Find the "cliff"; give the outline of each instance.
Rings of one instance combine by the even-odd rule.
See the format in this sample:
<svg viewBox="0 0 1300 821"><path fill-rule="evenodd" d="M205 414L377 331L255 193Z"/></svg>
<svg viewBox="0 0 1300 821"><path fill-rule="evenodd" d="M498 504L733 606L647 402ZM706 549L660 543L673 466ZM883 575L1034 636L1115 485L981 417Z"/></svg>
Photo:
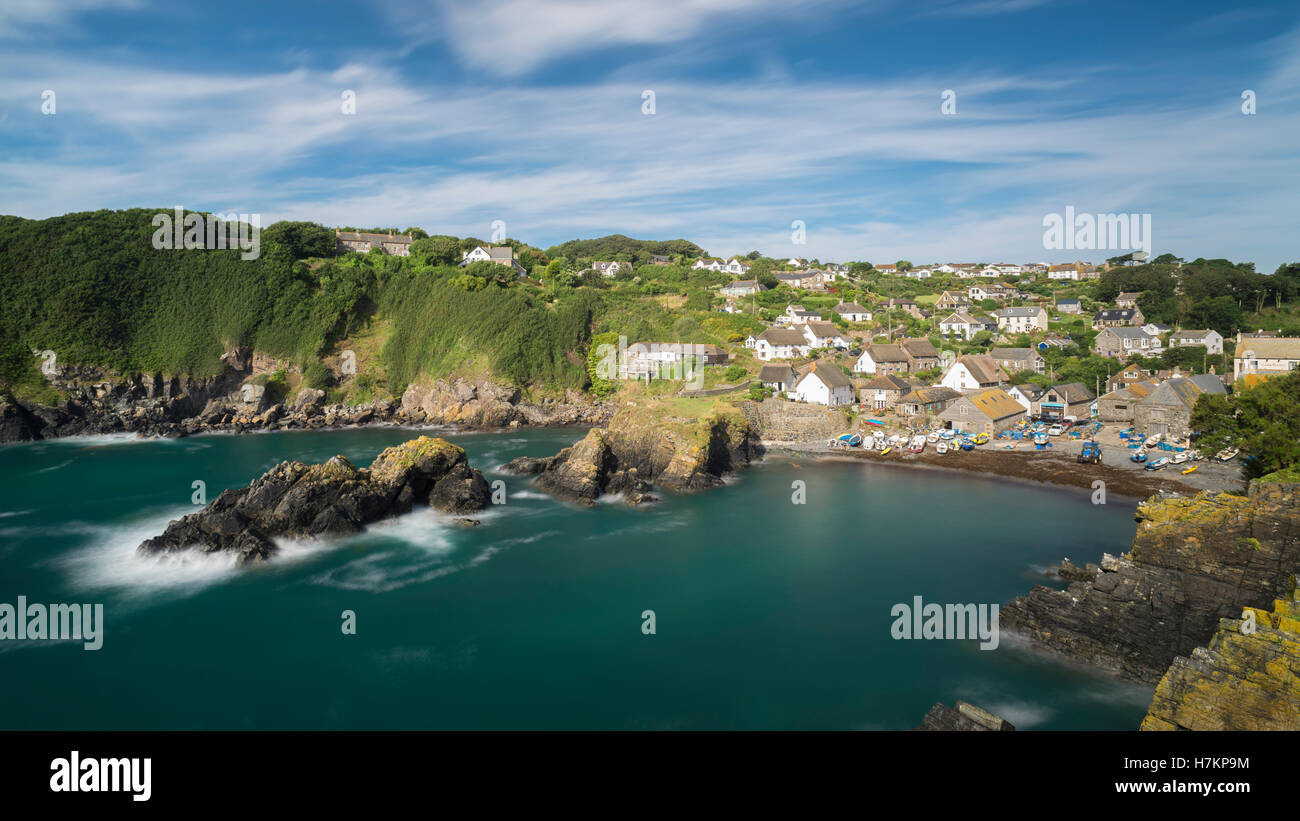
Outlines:
<svg viewBox="0 0 1300 821"><path fill-rule="evenodd" d="M1177 656L1192 656L1194 649L1210 640L1221 620L1240 616L1243 607L1264 608L1288 587L1290 574L1300 567L1300 484L1252 481L1245 496L1206 491L1194 497L1155 497L1137 507L1137 530L1130 552L1121 557L1103 556L1100 565L1063 566L1061 577L1074 579L1064 591L1040 586L1001 609L1001 627L1027 635L1039 645L1134 680L1156 684Z"/></svg>
<svg viewBox="0 0 1300 821"><path fill-rule="evenodd" d="M313 537L358 532L365 524L410 511L416 502L447 512L459 514L483 509L489 500L488 485L480 472L469 466L463 449L442 440L423 436L384 450L367 469L358 469L340 455L319 466L290 461L278 464L246 488L228 489L201 511L171 522L162 535L143 542L138 549L141 554L154 555L190 550L233 553L240 564L266 560L276 552L275 537Z"/></svg>
<svg viewBox="0 0 1300 821"><path fill-rule="evenodd" d="M1239 618L1222 620L1207 647L1198 647L1188 656L1177 657L1156 688L1149 711L1140 728L1144 730L1300 730L1300 598L1293 584L1286 598L1274 601L1272 612L1247 606Z"/></svg>
<svg viewBox="0 0 1300 821"><path fill-rule="evenodd" d="M721 485L723 475L743 469L762 454L756 437L744 416L720 403L698 418L673 416L673 407L656 405L627 407L617 413L608 427L592 429L583 440L551 457L538 459L521 457L504 466L511 472L537 475L537 485L558 498L589 504L604 494L623 493L627 501L634 504L654 500L649 493L651 481L674 492L692 492Z"/></svg>

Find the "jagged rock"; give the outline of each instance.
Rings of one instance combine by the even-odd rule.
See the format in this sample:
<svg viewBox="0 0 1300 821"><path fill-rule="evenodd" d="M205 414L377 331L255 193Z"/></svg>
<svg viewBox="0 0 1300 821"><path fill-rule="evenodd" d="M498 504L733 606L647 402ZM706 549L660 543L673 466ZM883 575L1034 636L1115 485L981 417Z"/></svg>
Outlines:
<svg viewBox="0 0 1300 821"><path fill-rule="evenodd" d="M1290 573L1300 566L1300 484L1252 481L1245 496L1205 491L1193 498L1173 496L1149 499L1137 509L1138 528L1129 554L1103 557L1101 566L1091 565L1079 579L1060 592L1040 585L1000 610L1001 627L1027 635L1043 646L1137 681L1155 684L1177 656L1189 656L1197 646L1209 641L1221 619L1240 616L1242 607L1265 607L1287 586Z"/></svg>
<svg viewBox="0 0 1300 821"><path fill-rule="evenodd" d="M480 472L468 466L464 450L443 440L423 436L383 451L367 469L359 469L339 455L318 466L295 462L281 462L246 488L227 490L203 510L171 522L164 533L139 545L141 554L158 554L190 549L206 552L233 552L240 563L265 560L275 553L275 537L309 537L355 532L368 523L409 511L417 500L445 512L463 513L484 508L489 497L488 487Z"/></svg>
<svg viewBox="0 0 1300 821"><path fill-rule="evenodd" d="M1014 731L1015 727L1004 719L967 702L958 701L953 708L938 702L933 706L924 718L921 725L912 729L919 731Z"/></svg>
<svg viewBox="0 0 1300 821"><path fill-rule="evenodd" d="M650 493L650 481L681 493L714 487L722 483L722 475L745 468L762 454L745 419L739 416L717 415L671 431L651 420L618 416L608 428L593 428L583 439L554 456L542 459L521 457L507 464L504 469L518 474L537 475L537 486L557 497L582 504L591 504L603 494L622 494L631 505L657 501Z"/></svg>
<svg viewBox="0 0 1300 821"><path fill-rule="evenodd" d="M9 442L28 441L38 438L39 423L33 419L31 414L26 408L19 404L11 401L4 395L0 393L0 442Z"/></svg>
<svg viewBox="0 0 1300 821"><path fill-rule="evenodd" d="M306 412L314 410L318 410L324 406L325 394L323 390L308 388L304 388L297 394L292 407L294 412Z"/></svg>
<svg viewBox="0 0 1300 821"><path fill-rule="evenodd" d="M1240 619L1223 619L1207 647L1198 647L1189 655L1176 658L1157 686L1148 713L1140 728L1144 730L1300 730L1300 606L1294 584L1286 599L1275 600L1272 612L1256 608L1245 608ZM1248 613L1253 616L1253 625L1246 619Z"/></svg>

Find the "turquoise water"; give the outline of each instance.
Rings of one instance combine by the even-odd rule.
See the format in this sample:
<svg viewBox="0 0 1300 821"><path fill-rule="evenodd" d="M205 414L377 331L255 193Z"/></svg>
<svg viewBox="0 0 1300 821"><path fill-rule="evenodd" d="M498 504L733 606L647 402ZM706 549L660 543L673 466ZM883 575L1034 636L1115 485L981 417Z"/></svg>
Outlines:
<svg viewBox="0 0 1300 821"><path fill-rule="evenodd" d="M1023 729L1134 729L1144 713L1151 693L1071 668L1003 641L996 651L980 651L975 641L894 641L890 608L899 602L1004 603L1041 579L1041 570L1068 556L1078 564L1127 549L1133 533L1132 503L1090 504L1090 491L1041 488L984 478L872 464L774 458L718 490L635 510L613 502L586 511L559 503L495 468L518 455L549 455L580 437L580 430L551 430L450 436L488 476L507 483L507 503L484 512L480 528L460 529L426 509L333 544L291 544L270 567L237 569L222 557L158 560L135 557L135 546L193 507L192 482L203 480L210 501L224 488L244 485L283 458L321 461L338 452L365 465L384 447L416 433L380 428L141 441L123 435L0 447L0 602L103 602L106 622L103 649L87 653L80 644L0 642L0 728L805 728L900 729L915 726L934 702L964 699L999 713ZM343 610L356 611L357 635L340 631ZM806 505L791 504L793 481L806 482ZM641 633L644 610L655 611L656 634Z"/></svg>

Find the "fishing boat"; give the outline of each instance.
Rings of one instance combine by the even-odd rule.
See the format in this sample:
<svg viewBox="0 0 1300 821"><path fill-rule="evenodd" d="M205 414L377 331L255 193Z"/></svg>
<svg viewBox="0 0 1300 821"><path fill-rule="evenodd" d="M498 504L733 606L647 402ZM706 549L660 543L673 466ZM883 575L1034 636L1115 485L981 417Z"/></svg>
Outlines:
<svg viewBox="0 0 1300 821"><path fill-rule="evenodd" d="M1154 471L1162 469L1170 463L1169 457L1161 457L1146 464L1145 469Z"/></svg>
<svg viewBox="0 0 1300 821"><path fill-rule="evenodd" d="M1182 464L1186 462L1190 459L1190 454L1186 451L1180 451L1173 456L1171 460L1174 464Z"/></svg>
<svg viewBox="0 0 1300 821"><path fill-rule="evenodd" d="M1153 434L1144 441L1144 446L1148 448L1156 448L1163 439L1163 434Z"/></svg>
<svg viewBox="0 0 1300 821"><path fill-rule="evenodd" d="M940 432L940 439L947 441L953 440L956 434L950 429L946 429Z"/></svg>
<svg viewBox="0 0 1300 821"><path fill-rule="evenodd" d="M881 432L877 431L874 435L872 440L875 450L883 450L886 446L886 438Z"/></svg>
<svg viewBox="0 0 1300 821"><path fill-rule="evenodd" d="M962 451L970 451L974 449L974 442L968 438L962 438L960 447Z"/></svg>
<svg viewBox="0 0 1300 821"><path fill-rule="evenodd" d="M862 444L862 438L860 434L854 433L852 434L845 434L838 437L839 441L851 447L856 447Z"/></svg>
<svg viewBox="0 0 1300 821"><path fill-rule="evenodd" d="M883 427L884 425L883 421L875 419L868 418L864 418L863 421L867 424L879 427Z"/></svg>
<svg viewBox="0 0 1300 821"><path fill-rule="evenodd" d="M926 444L926 437L918 435L912 438L908 447L909 452L915 453L919 453L923 452Z"/></svg>
<svg viewBox="0 0 1300 821"><path fill-rule="evenodd" d="M1048 441L1048 434L1042 432L1034 433L1033 440L1036 445L1045 445Z"/></svg>
<svg viewBox="0 0 1300 821"><path fill-rule="evenodd" d="M936 445L936 452L941 455L946 454L949 448L947 442L941 439Z"/></svg>
<svg viewBox="0 0 1300 821"><path fill-rule="evenodd" d="M1133 452L1130 457L1131 461L1138 463L1147 462L1147 454L1144 450L1138 449Z"/></svg>
<svg viewBox="0 0 1300 821"><path fill-rule="evenodd" d="M1185 475L1196 471L1199 466L1193 465L1189 467L1182 470L1181 473Z"/></svg>
<svg viewBox="0 0 1300 821"><path fill-rule="evenodd" d="M1215 458L1219 461L1224 462L1230 461L1238 455L1240 449L1232 448L1225 448L1217 453Z"/></svg>
<svg viewBox="0 0 1300 821"><path fill-rule="evenodd" d="M926 438L927 442L933 444L939 441L941 433L937 430L936 430L929 433Z"/></svg>

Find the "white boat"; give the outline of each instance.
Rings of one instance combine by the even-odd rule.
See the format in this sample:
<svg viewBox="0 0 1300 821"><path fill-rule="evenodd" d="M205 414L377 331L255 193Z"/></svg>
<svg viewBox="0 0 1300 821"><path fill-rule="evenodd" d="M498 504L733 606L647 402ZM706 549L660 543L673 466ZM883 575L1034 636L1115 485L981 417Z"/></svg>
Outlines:
<svg viewBox="0 0 1300 821"><path fill-rule="evenodd" d="M915 453L919 453L923 452L926 444L926 437L918 435L911 439L908 448L909 451Z"/></svg>
<svg viewBox="0 0 1300 821"><path fill-rule="evenodd" d="M1144 442L1144 446L1148 448L1154 448L1163 440L1163 434L1154 434L1146 439Z"/></svg>
<svg viewBox="0 0 1300 821"><path fill-rule="evenodd" d="M936 430L929 433L926 438L927 442L933 444L939 441L940 437L940 432Z"/></svg>
<svg viewBox="0 0 1300 821"><path fill-rule="evenodd" d="M946 441L940 439L936 445L936 452L941 455L948 453L948 445Z"/></svg>
<svg viewBox="0 0 1300 821"><path fill-rule="evenodd" d="M1222 462L1226 462L1230 461L1238 455L1240 449L1234 448L1226 448L1216 453L1216 459Z"/></svg>
<svg viewBox="0 0 1300 821"><path fill-rule="evenodd" d="M1171 460L1174 464L1182 464L1190 460L1190 453L1186 451L1182 451L1174 454Z"/></svg>
<svg viewBox="0 0 1300 821"><path fill-rule="evenodd" d="M950 429L945 429L940 432L940 438L945 441L949 441L953 440L955 436L954 432Z"/></svg>

